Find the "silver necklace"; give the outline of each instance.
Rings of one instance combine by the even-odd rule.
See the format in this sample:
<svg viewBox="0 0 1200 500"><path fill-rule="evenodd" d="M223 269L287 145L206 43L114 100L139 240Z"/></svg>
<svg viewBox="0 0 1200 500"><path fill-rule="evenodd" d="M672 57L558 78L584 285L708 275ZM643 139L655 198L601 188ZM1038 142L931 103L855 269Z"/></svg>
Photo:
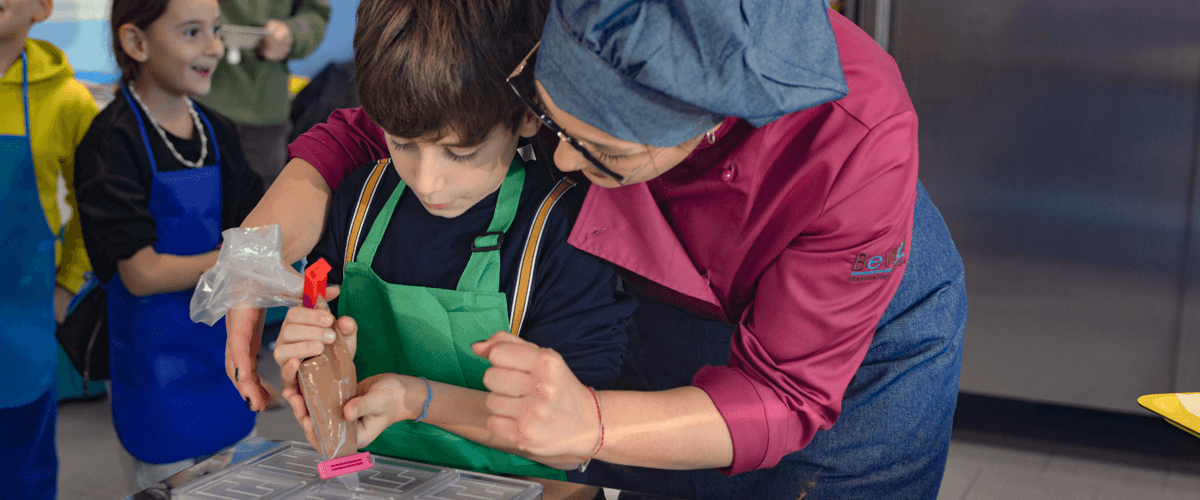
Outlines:
<svg viewBox="0 0 1200 500"><path fill-rule="evenodd" d="M198 133L201 144L201 152L199 158L195 161L190 161L183 158L181 154L177 151L167 136L165 131L158 123L140 97L132 85L128 86L128 88L138 105L144 110L147 117L175 159L187 167L194 168L202 167L207 156L207 138L197 112L191 100L185 97L187 104L187 108L192 118L193 123Z"/></svg>

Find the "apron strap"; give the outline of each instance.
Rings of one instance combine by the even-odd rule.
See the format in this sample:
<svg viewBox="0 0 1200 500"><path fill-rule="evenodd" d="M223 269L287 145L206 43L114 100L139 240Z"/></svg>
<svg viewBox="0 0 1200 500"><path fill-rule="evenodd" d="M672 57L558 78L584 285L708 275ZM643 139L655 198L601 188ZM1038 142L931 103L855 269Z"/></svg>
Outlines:
<svg viewBox="0 0 1200 500"><path fill-rule="evenodd" d="M372 225L356 257L356 261L364 263L369 267L372 265L376 252L393 214L395 208L405 187L405 183L401 179ZM375 173L385 170L392 162L388 158L385 165L377 164ZM371 200L367 200L368 205Z"/></svg>
<svg viewBox="0 0 1200 500"><path fill-rule="evenodd" d="M514 159L500 188L493 217L486 232L475 238L470 259L459 281L456 291L499 291L500 261L500 249L503 243L503 237L510 227L517 211L525 178L525 170L523 164Z"/></svg>
<svg viewBox="0 0 1200 500"><path fill-rule="evenodd" d="M31 165L35 165L32 153L32 136L29 100L28 64L27 51L23 49L20 55L22 63L22 100L23 104L24 134L30 141L30 155L29 160ZM65 232L66 224L60 224L58 233L54 237L61 243ZM53 235L52 224L47 217L47 224Z"/></svg>
<svg viewBox="0 0 1200 500"><path fill-rule="evenodd" d="M145 128L144 120L142 116L142 110L138 102L132 98L124 83L121 83L120 89L126 100L138 123L139 131L154 175L158 174L155 156L151 147L148 135ZM208 119L195 103L191 102L192 106L196 111L207 131L208 137L212 143L214 152L215 166L220 167L220 153L217 139L214 131ZM149 114L149 109L145 111Z"/></svg>
<svg viewBox="0 0 1200 500"><path fill-rule="evenodd" d="M551 192L546 195L536 213L525 242L517 282L514 288L511 310L509 330L514 336L519 336L527 308L531 297L530 290L538 252L542 245L545 223L554 206L564 193L576 185L574 180L568 177L561 179Z"/></svg>
<svg viewBox="0 0 1200 500"><path fill-rule="evenodd" d="M390 159L380 159L360 192L353 217L347 235L344 257L343 273L347 264L355 261L359 246L359 241L364 235L362 230L364 225L369 207L374 198L384 174L391 165Z"/></svg>
<svg viewBox="0 0 1200 500"><path fill-rule="evenodd" d="M26 51L22 50L21 54L22 66L22 91L24 110L24 116L25 134L32 141L32 135L29 109L28 88L28 61Z"/></svg>
<svg viewBox="0 0 1200 500"><path fill-rule="evenodd" d="M22 69L22 97L23 101L25 137L28 138L30 145L29 157L30 165L34 166L35 176L35 186L36 184L36 163L33 158L32 147L32 136L29 100L28 64L27 51L23 49L21 53ZM55 237L60 243L64 241L63 236L65 232L66 224L60 224L59 230ZM46 222L53 235L53 225L47 217Z"/></svg>
<svg viewBox="0 0 1200 500"><path fill-rule="evenodd" d="M153 174L157 174L156 160L149 142L148 135L145 128L139 104L135 101L129 93L124 82L120 87L122 92L138 123L140 134L143 142L144 148L148 155Z"/></svg>
<svg viewBox="0 0 1200 500"><path fill-rule="evenodd" d="M197 104L193 101L191 104L199 116L207 131L208 137L212 142L214 155L214 164L219 168L221 164L221 160L219 146L214 130L206 116L201 110ZM205 166L202 164L201 168Z"/></svg>

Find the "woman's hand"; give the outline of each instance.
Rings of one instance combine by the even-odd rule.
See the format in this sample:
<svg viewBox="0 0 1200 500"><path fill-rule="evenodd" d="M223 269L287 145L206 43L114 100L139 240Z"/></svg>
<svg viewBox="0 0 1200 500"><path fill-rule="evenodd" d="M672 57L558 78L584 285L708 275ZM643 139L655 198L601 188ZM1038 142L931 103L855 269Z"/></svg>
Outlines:
<svg viewBox="0 0 1200 500"><path fill-rule="evenodd" d="M298 385L298 369L303 360L319 355L324 351L326 345L334 343L337 333L334 329L334 318L326 302L321 301L316 309L294 307L289 310L282 325L274 353L275 358L281 369L282 395L292 408L294 415L304 430L309 442L319 449L307 407ZM353 319L348 317L337 318L336 328L342 335L352 356L356 352L357 326ZM332 286L327 289L326 300L332 300L339 295L340 287Z"/></svg>
<svg viewBox="0 0 1200 500"><path fill-rule="evenodd" d="M391 373L383 373L362 380L357 387L357 396L346 403L343 416L347 422L354 422L357 426L357 447L363 448L375 440L386 428L394 423L405 420L415 420L421 413L427 394L425 382L419 378Z"/></svg>
<svg viewBox="0 0 1200 500"><path fill-rule="evenodd" d="M262 331L266 313L264 309L232 309L227 312L225 319L227 330L227 343L225 353L225 364L226 374L252 411L261 411L267 408L270 397L257 372L257 354L260 348Z"/></svg>
<svg viewBox="0 0 1200 500"><path fill-rule="evenodd" d="M305 160L295 157L287 165L259 202L243 222L243 229L279 224L283 237L283 263L296 262L310 253L324 232L324 223L330 208L333 193L321 174ZM265 309L240 309L229 311L226 317L227 334L226 357L226 373L244 399L248 400L252 410L260 411L266 408L269 397L257 373L257 354L260 347Z"/></svg>
<svg viewBox="0 0 1200 500"><path fill-rule="evenodd" d="M535 455L547 457L564 455L585 458L592 453L600 438L598 407L591 391L578 381L559 354L551 349L539 347L507 332L498 332L488 339L471 345L474 353L486 358L494 365L485 372L483 383L491 391L486 400L487 409L493 414L487 419L487 428L497 436L515 443L517 449Z"/></svg>

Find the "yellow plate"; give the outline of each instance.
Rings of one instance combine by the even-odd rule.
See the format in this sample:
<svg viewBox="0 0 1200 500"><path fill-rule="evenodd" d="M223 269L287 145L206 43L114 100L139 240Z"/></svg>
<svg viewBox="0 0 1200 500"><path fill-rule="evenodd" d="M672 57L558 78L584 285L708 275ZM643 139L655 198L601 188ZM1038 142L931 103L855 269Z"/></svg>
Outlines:
<svg viewBox="0 0 1200 500"><path fill-rule="evenodd" d="M1200 393L1169 393L1167 394L1157 394L1145 395L1138 398L1138 402L1144 407L1164 417L1167 421L1197 437L1200 437Z"/></svg>

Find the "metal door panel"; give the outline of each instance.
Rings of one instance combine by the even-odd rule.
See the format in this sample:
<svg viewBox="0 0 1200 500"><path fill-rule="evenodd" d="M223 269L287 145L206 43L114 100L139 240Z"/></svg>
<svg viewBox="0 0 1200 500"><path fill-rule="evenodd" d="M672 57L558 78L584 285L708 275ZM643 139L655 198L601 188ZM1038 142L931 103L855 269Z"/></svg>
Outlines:
<svg viewBox="0 0 1200 500"><path fill-rule="evenodd" d="M1135 400L1140 394L1173 391L1179 357L1187 353L1200 362L1200 336L1180 337L1182 283L1195 169L1198 99L1200 95L1200 2L1174 0L1150 4L1117 1L1017 0L902 0L895 2L891 46L921 120L921 177L948 223L966 263L970 308L963 363L962 391L1128 412L1140 412ZM1186 375L1200 384L1200 368Z"/></svg>

